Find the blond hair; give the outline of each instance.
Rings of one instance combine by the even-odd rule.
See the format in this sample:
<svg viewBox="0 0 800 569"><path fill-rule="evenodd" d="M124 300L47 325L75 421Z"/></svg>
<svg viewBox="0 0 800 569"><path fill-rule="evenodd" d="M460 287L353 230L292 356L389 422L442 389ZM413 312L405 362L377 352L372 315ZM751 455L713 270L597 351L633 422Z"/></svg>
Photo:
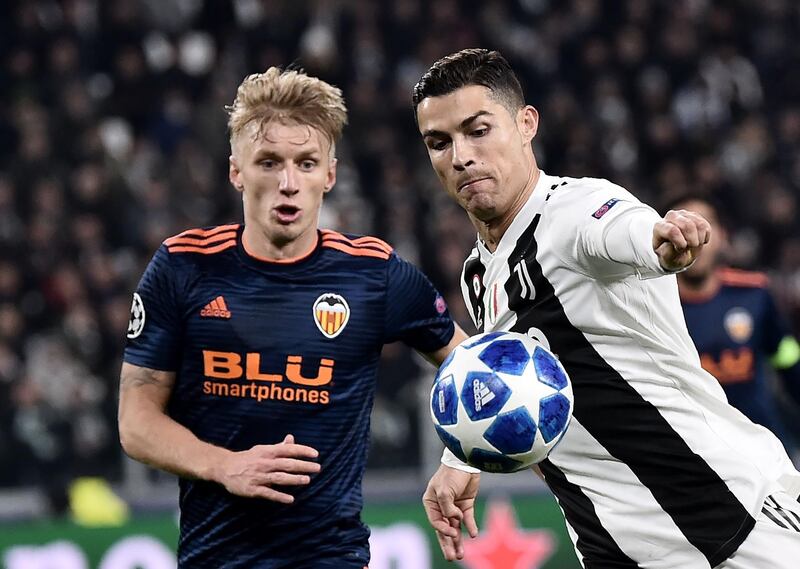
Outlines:
<svg viewBox="0 0 800 569"><path fill-rule="evenodd" d="M239 86L233 104L226 107L231 144L251 124L256 124L255 137L261 136L267 124L274 120L307 125L317 129L328 138L332 149L340 137L344 126L347 122L347 111L341 90L320 79L306 75L302 70L283 70L277 67L270 67L266 72L247 76Z"/></svg>

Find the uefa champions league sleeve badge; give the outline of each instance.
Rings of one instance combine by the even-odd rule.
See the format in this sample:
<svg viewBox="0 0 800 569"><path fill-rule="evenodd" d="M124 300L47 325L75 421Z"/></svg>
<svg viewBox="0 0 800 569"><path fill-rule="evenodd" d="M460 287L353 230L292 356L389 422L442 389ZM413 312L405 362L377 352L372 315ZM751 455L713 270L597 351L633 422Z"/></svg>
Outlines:
<svg viewBox="0 0 800 569"><path fill-rule="evenodd" d="M127 338L134 339L141 335L145 322L145 311L143 302L141 297L138 293L134 292L131 308L131 312L127 330Z"/></svg>

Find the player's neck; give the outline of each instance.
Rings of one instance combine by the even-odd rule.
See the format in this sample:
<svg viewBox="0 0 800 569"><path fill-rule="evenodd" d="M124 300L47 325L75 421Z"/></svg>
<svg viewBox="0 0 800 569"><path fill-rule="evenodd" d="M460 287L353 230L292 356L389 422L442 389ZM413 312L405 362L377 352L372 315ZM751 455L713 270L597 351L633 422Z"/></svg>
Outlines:
<svg viewBox="0 0 800 569"><path fill-rule="evenodd" d="M314 250L317 244L318 234L316 227L295 239L287 242L276 242L272 240L255 224L246 224L242 236L243 247L249 255L257 259L269 262L289 262L304 258Z"/></svg>
<svg viewBox="0 0 800 569"><path fill-rule="evenodd" d="M497 248L503 236L511 225L518 214L527 202L535 188L539 180L541 171L534 162L523 190L516 197L504 214L487 222L483 222L477 219L473 219L481 239L484 243L489 251L493 253Z"/></svg>
<svg viewBox="0 0 800 569"><path fill-rule="evenodd" d="M701 300L713 296L719 288L720 284L720 280L715 269L706 274L695 276L682 273L678 275L679 284L681 298L685 300Z"/></svg>

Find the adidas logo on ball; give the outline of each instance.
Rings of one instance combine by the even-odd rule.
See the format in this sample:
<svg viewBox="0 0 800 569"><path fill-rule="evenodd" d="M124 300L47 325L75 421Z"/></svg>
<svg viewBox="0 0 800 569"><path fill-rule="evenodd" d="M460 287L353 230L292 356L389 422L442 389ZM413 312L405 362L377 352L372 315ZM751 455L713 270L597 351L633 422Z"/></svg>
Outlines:
<svg viewBox="0 0 800 569"><path fill-rule="evenodd" d="M476 411L480 411L483 407L485 405L492 401L495 397L494 393L487 387L485 383L476 379L473 382L473 386L475 409Z"/></svg>

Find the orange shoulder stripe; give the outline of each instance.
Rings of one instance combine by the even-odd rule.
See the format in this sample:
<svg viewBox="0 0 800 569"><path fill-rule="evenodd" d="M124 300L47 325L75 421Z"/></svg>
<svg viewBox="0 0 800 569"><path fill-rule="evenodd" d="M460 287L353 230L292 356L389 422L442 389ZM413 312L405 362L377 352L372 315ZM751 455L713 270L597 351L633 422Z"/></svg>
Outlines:
<svg viewBox="0 0 800 569"><path fill-rule="evenodd" d="M747 287L764 288L768 286L769 282L768 276L763 272L746 271L734 269L724 269L719 272L722 282L729 285Z"/></svg>
<svg viewBox="0 0 800 569"><path fill-rule="evenodd" d="M394 249L388 243L376 237L370 236L364 236L357 238L352 241L357 244L368 244L377 246L389 252L390 252Z"/></svg>
<svg viewBox="0 0 800 569"><path fill-rule="evenodd" d="M165 241L165 243L168 247L174 245L189 245L204 246L224 240L235 239L236 237L236 233L232 231L228 232L224 232L208 237L200 239L191 237L187 237L175 236Z"/></svg>
<svg viewBox="0 0 800 569"><path fill-rule="evenodd" d="M328 241L335 240L352 247L371 247L379 249L389 255L393 250L393 248L385 242L375 237L367 236L351 239L340 233L330 230L322 230L323 237L323 241Z"/></svg>
<svg viewBox="0 0 800 569"><path fill-rule="evenodd" d="M189 229L182 232L165 240L165 244L171 241L180 238L191 238L204 239L229 231L236 231L241 224L228 224L219 226L206 230L198 228L194 229Z"/></svg>
<svg viewBox="0 0 800 569"><path fill-rule="evenodd" d="M371 251L380 253L388 257L392 251L388 251L376 245L370 243L360 244L355 244L350 241L342 241L337 239L323 238L322 243L323 245L336 244L355 250Z"/></svg>
<svg viewBox="0 0 800 569"><path fill-rule="evenodd" d="M186 245L178 245L167 248L170 253L190 253L213 254L236 246L236 240L229 240L211 247L202 247Z"/></svg>
<svg viewBox="0 0 800 569"><path fill-rule="evenodd" d="M385 260L389 260L389 254L385 252L374 249L363 247L359 248L353 247L341 242L333 240L323 239L322 246L334 249L348 254L354 256L364 256L377 258Z"/></svg>

